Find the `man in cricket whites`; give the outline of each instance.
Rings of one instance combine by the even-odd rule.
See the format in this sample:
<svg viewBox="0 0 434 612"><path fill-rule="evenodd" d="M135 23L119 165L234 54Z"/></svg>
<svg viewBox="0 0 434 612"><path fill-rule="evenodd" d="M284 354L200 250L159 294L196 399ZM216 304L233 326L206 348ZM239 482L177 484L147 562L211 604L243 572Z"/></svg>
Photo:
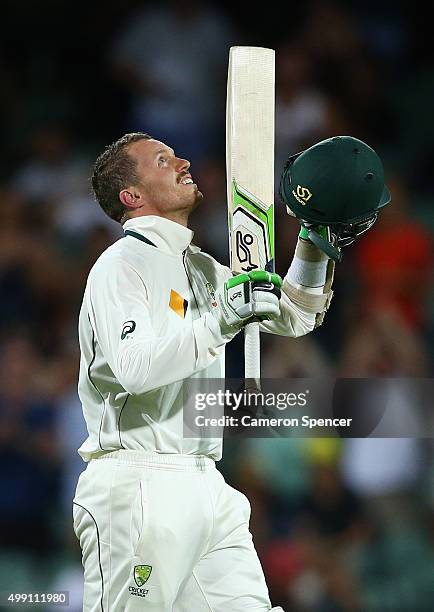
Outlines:
<svg viewBox="0 0 434 612"><path fill-rule="evenodd" d="M356 175L353 171L353 156L369 154L376 164L377 155L366 145L348 137L327 140L290 159L282 175L281 196L291 213L299 218L302 228L293 259L283 283L278 275L259 271L232 277L230 270L192 244L193 233L188 228L188 217L203 198L190 173L188 161L179 157L169 146L142 133L127 134L112 144L96 160L92 181L95 196L105 213L123 225L125 236L107 249L96 262L89 275L79 319L79 334L81 353L79 391L89 435L78 452L88 464L79 480L74 501L74 528L82 549L84 570L84 611L114 612L141 610L160 612L264 612L283 608L272 608L262 570L249 531L250 506L246 496L227 485L214 465L221 457L222 439L183 439L182 383L193 377L223 378L225 345L249 322L260 319L262 331L293 337L311 332L321 320L330 300L331 271L340 254L340 245L351 241L385 203L383 169L370 162ZM360 188L363 197L352 206L346 198ZM343 177L347 157L350 177ZM312 168L322 167L318 178ZM319 190L325 193L324 205Z"/></svg>

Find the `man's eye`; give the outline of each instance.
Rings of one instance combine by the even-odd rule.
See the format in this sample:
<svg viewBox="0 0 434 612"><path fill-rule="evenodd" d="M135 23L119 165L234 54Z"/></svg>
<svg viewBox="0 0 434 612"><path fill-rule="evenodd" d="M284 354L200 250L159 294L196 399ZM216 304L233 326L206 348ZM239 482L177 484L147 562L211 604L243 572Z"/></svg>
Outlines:
<svg viewBox="0 0 434 612"><path fill-rule="evenodd" d="M166 162L167 160L167 158L165 157L160 157L158 160L159 165L161 165L161 164Z"/></svg>

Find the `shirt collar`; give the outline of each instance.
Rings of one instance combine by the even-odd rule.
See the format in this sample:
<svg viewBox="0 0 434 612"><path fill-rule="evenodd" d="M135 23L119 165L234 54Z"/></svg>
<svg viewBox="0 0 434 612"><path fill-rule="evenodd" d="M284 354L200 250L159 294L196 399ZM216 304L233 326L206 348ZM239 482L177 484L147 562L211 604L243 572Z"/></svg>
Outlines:
<svg viewBox="0 0 434 612"><path fill-rule="evenodd" d="M193 238L194 232L191 230L175 222L162 217L151 215L129 218L123 225L123 229L137 232L150 240L158 248L169 253L179 255L189 246Z"/></svg>

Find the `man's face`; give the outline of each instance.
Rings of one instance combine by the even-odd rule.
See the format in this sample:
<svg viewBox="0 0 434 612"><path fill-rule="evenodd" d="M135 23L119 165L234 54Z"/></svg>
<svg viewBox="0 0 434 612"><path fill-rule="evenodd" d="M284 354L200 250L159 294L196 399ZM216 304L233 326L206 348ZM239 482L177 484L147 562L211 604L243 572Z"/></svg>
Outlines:
<svg viewBox="0 0 434 612"><path fill-rule="evenodd" d="M144 139L131 144L128 149L128 154L137 162L137 173L140 178L140 183L136 186L143 196L145 208L149 208L150 214L165 214L180 211L189 212L195 208L204 197L194 182L189 172L190 162L184 159L176 157L172 149L160 141Z"/></svg>

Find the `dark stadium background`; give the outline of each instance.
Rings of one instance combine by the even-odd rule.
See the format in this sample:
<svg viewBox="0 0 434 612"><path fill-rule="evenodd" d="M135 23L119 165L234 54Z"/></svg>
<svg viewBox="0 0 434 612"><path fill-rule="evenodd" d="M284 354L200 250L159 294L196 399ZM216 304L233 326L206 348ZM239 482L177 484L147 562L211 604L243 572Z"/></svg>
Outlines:
<svg viewBox="0 0 434 612"><path fill-rule="evenodd" d="M336 274L334 300L323 327L304 339L263 338L264 376L277 377L429 378L433 376L434 70L432 23L419 2L288 2L283 6L183 1L179 3L53 1L21 2L1 1L0 12L0 591L69 590L72 612L80 610L81 582L80 552L71 528L71 501L77 476L84 466L76 451L86 433L76 392L78 366L77 317L87 272L101 251L120 235L120 228L102 216L88 189L91 165L99 150L126 131L145 130L175 146L177 153L192 160L191 171L206 197L192 220L196 243L222 261L227 261L224 140L225 75L230 44L270 45L277 50L276 178L285 156L331 135L350 134L368 142L382 155L393 200L373 231L348 251ZM252 530L274 602L296 612L421 612L434 609L434 459L432 439L305 439L227 440L221 468L230 483L246 492L252 504ZM292 257L298 226L277 202L277 269L283 275ZM235 377L243 374L240 340L228 352L228 372ZM415 398L398 396L395 408L411 415Z"/></svg>

